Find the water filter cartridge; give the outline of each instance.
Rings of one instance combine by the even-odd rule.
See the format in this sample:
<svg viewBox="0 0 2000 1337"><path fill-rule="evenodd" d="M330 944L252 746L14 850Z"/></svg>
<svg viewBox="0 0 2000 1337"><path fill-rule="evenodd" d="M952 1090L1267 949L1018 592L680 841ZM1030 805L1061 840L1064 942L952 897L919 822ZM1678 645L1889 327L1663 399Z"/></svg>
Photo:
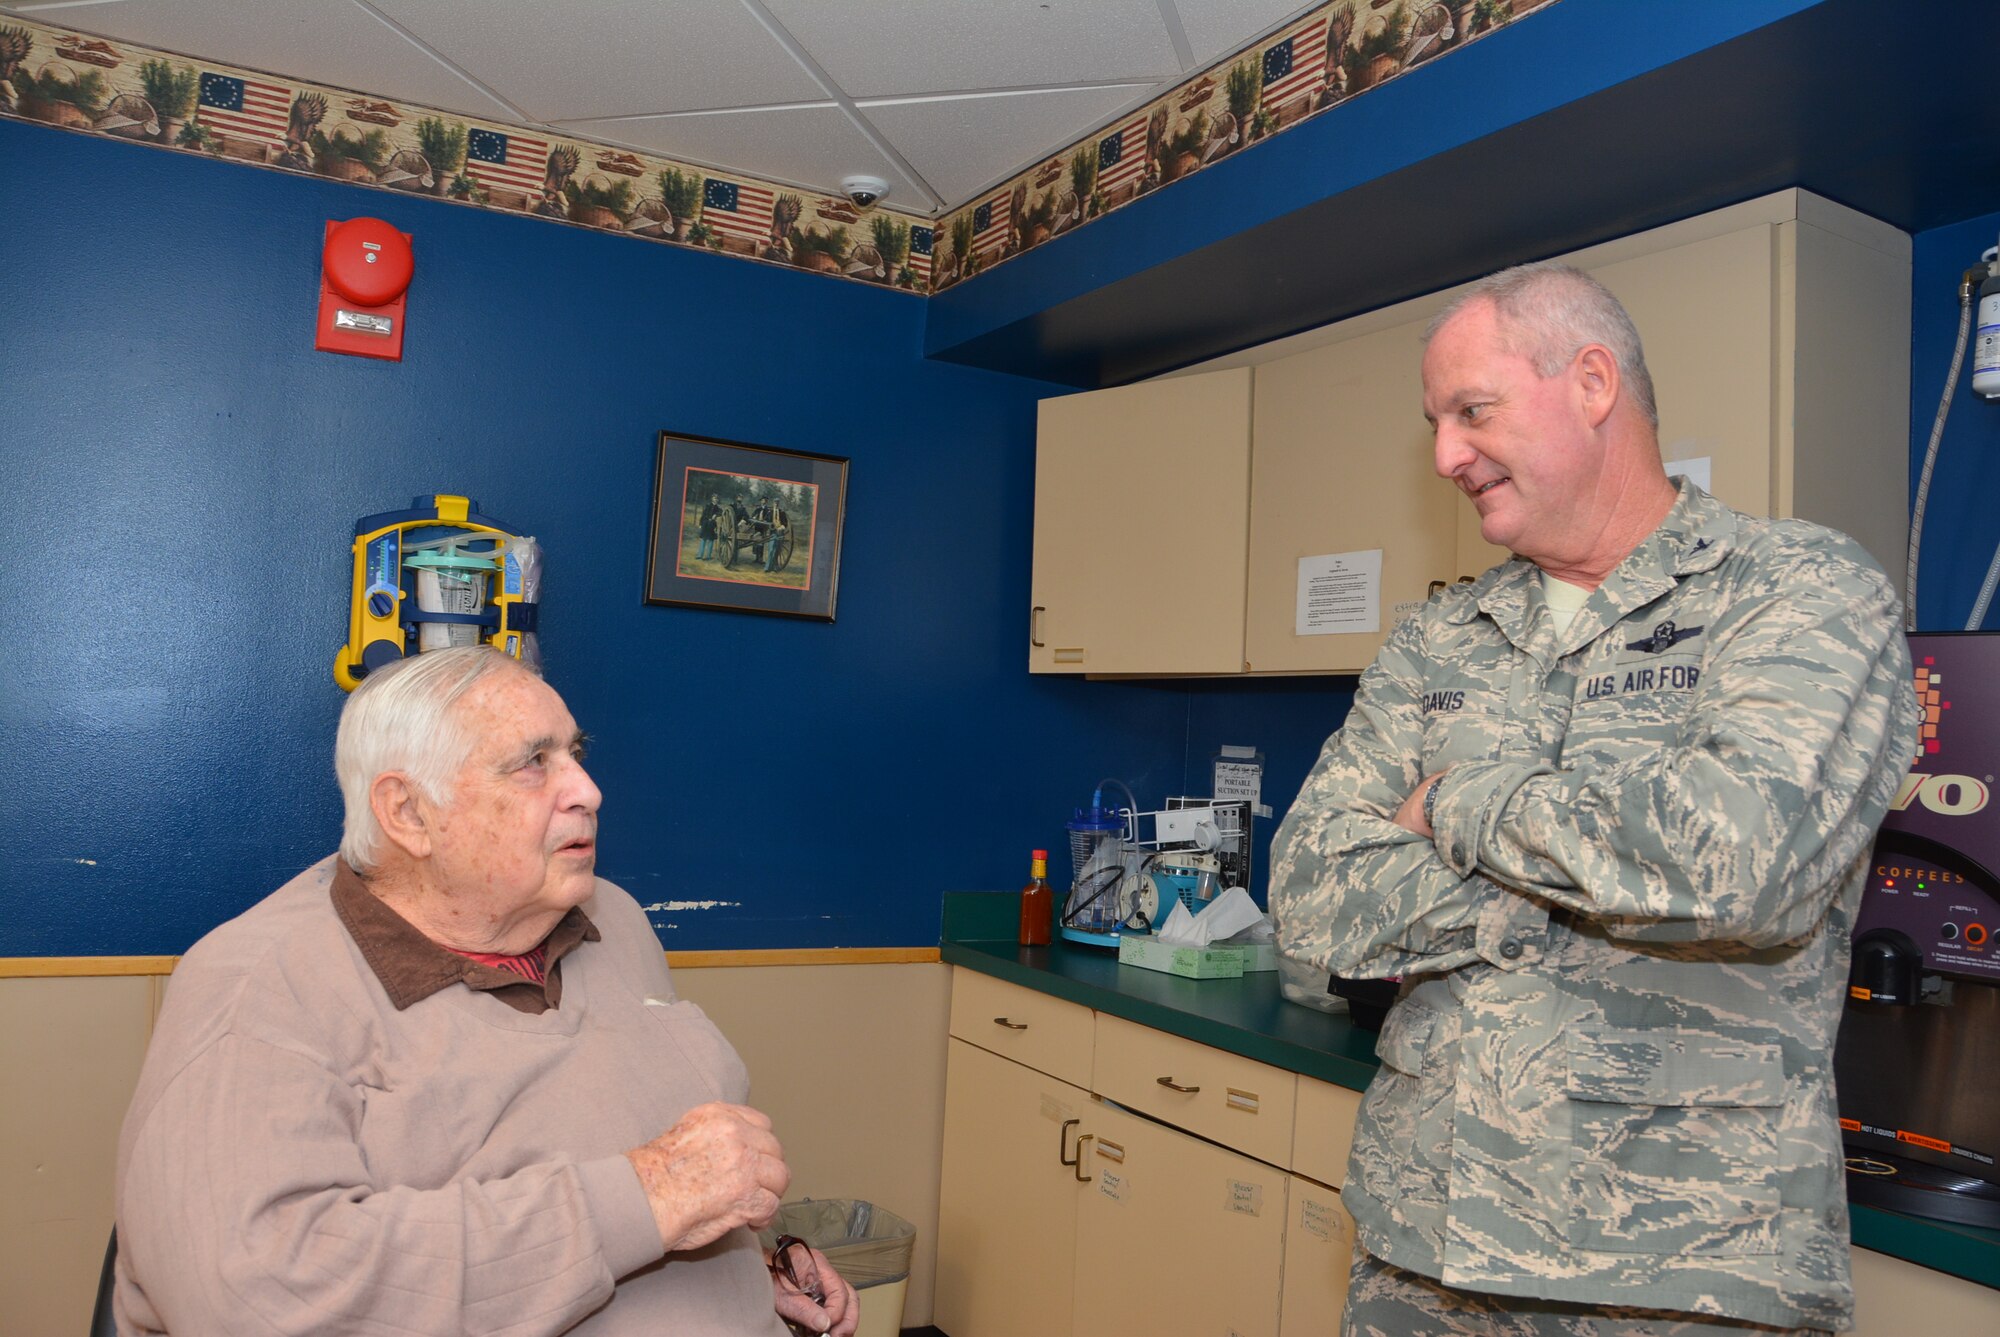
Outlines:
<svg viewBox="0 0 2000 1337"><path fill-rule="evenodd" d="M1979 288L1971 372L1971 385L1974 392L1984 398L2000 398L2000 278L1988 277Z"/></svg>

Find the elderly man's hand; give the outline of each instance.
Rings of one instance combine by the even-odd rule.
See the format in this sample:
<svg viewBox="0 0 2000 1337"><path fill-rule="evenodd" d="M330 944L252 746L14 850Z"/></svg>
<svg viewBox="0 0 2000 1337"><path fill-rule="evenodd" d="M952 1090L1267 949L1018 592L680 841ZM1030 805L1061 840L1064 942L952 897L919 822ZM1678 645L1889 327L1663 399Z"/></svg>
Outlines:
<svg viewBox="0 0 2000 1337"><path fill-rule="evenodd" d="M853 1287L837 1274L821 1251L811 1248L811 1257L825 1295L823 1304L815 1302L795 1288L780 1272L774 1270L772 1274L775 1295L774 1306L779 1315L805 1331L828 1334L832 1337L849 1337L858 1329L859 1317L858 1298Z"/></svg>
<svg viewBox="0 0 2000 1337"><path fill-rule="evenodd" d="M650 1202L664 1245L669 1252L699 1248L739 1226L762 1227L774 1217L789 1181L789 1171L767 1115L745 1106L711 1102L689 1111L674 1127L644 1146L627 1152Z"/></svg>

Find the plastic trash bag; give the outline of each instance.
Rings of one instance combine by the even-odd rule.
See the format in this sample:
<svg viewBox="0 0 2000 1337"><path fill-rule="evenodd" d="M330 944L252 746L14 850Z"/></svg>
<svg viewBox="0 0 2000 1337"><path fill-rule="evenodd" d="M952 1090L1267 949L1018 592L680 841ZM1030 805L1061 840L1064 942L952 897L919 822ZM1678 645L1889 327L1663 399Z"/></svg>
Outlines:
<svg viewBox="0 0 2000 1337"><path fill-rule="evenodd" d="M841 1277L858 1290L905 1279L910 1273L916 1230L910 1222L867 1201L843 1199L806 1200L782 1204L775 1219L759 1235L767 1251L781 1233L797 1236L821 1251Z"/></svg>

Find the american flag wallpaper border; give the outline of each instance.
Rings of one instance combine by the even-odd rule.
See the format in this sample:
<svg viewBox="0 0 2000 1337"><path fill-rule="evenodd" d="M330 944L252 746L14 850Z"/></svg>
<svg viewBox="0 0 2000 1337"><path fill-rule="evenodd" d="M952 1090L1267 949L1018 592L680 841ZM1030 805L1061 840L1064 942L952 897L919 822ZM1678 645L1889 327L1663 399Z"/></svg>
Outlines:
<svg viewBox="0 0 2000 1337"><path fill-rule="evenodd" d="M935 218L881 206L862 211L843 198L561 135L483 120L88 35L26 19L0 15L0 116L166 148L515 213L918 293L936 293L1180 180L1558 0L1331 0L1191 76L1164 96L1123 112L1065 149Z"/></svg>
<svg viewBox="0 0 2000 1337"><path fill-rule="evenodd" d="M1121 114L1054 156L980 192L974 200L943 215L936 223L929 292L939 292L1086 223L1097 219L1394 78L1559 0L1330 0L1256 43L1249 44L1184 81L1168 94Z"/></svg>
<svg viewBox="0 0 2000 1337"><path fill-rule="evenodd" d="M915 292L922 291L930 270L929 253L911 257L912 234L930 235L933 219L887 207L860 210L844 198L595 143L590 140L499 123L123 42L116 43L14 16L0 15L0 116L272 169L319 175L359 186L416 194Z"/></svg>

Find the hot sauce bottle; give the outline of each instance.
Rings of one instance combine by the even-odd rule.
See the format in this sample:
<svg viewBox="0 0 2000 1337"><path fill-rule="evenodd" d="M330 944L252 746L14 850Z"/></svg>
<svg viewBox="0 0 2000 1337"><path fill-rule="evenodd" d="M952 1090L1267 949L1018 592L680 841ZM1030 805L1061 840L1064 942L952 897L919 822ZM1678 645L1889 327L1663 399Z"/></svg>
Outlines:
<svg viewBox="0 0 2000 1337"><path fill-rule="evenodd" d="M1019 942L1025 946L1044 946L1050 944L1053 918L1053 894L1046 877L1047 851L1038 849L1032 851L1031 881L1023 887L1021 894Z"/></svg>

